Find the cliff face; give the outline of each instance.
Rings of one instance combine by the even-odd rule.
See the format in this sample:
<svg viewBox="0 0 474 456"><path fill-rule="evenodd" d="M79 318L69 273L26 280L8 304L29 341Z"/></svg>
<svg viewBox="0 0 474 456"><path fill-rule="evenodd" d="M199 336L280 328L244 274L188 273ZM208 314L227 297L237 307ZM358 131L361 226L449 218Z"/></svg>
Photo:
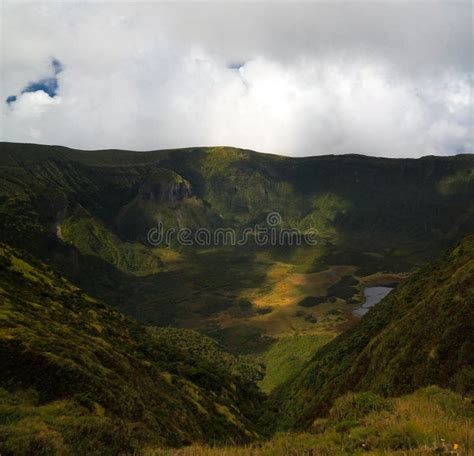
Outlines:
<svg viewBox="0 0 474 456"><path fill-rule="evenodd" d="M139 187L137 198L143 201L152 201L156 203L166 203L175 204L181 202L192 195L190 183L177 174L166 170L156 170L151 175L147 176L144 182Z"/></svg>
<svg viewBox="0 0 474 456"><path fill-rule="evenodd" d="M3 143L0 164L0 202L11 201L6 213L22 204L38 217L54 216L54 212L66 208L70 213L78 203L94 217L111 226L131 210L134 219L141 216L155 218L153 212L167 212L168 222L178 226L175 212L179 210L181 223L194 227L196 216L210 227L223 222L227 226L242 227L264 219L268 212L279 212L285 224L302 228L313 224L333 241L345 242L344 248L354 246L355 239L361 249L375 247L381 250L415 242L431 250L460 238L474 229L474 157L470 155L447 157L427 157L417 160L387 159L359 156L325 156L294 159L229 148L201 148L143 153L119 151L99 151L83 152L57 147ZM132 239L137 233L133 232L126 237Z"/></svg>

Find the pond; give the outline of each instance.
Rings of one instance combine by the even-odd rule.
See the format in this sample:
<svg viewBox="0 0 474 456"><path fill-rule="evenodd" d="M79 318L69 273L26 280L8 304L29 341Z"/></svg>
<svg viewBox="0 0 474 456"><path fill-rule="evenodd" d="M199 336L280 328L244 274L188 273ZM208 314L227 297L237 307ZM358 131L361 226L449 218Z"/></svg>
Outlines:
<svg viewBox="0 0 474 456"><path fill-rule="evenodd" d="M370 287L366 287L364 290L365 301L362 306L358 308L353 311L353 315L361 317L367 313L369 309L379 303L384 297L388 295L393 288L385 286L374 286Z"/></svg>

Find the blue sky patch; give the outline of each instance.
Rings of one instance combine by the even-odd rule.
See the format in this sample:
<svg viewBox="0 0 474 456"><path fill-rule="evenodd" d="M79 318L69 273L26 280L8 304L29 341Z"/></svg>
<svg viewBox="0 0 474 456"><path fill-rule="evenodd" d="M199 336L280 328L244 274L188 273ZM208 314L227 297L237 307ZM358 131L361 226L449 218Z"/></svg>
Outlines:
<svg viewBox="0 0 474 456"><path fill-rule="evenodd" d="M59 86L57 76L63 69L62 63L57 59L53 58L51 62L51 66L54 74L53 76L40 79L40 80L28 83L26 87L21 90L20 94L42 91L52 98L56 96ZM12 105L17 99L17 95L11 95L7 97L6 102L8 105Z"/></svg>
<svg viewBox="0 0 474 456"><path fill-rule="evenodd" d="M53 58L51 63L53 68L54 72L55 75L59 74L63 69L63 67L61 63L58 59Z"/></svg>
<svg viewBox="0 0 474 456"><path fill-rule="evenodd" d="M39 91L43 91L51 97L56 96L58 88L58 82L56 77L52 77L43 79L29 84L20 92L23 93L34 92Z"/></svg>
<svg viewBox="0 0 474 456"><path fill-rule="evenodd" d="M234 70L239 70L241 68L245 65L245 62L232 62L227 65L227 68Z"/></svg>

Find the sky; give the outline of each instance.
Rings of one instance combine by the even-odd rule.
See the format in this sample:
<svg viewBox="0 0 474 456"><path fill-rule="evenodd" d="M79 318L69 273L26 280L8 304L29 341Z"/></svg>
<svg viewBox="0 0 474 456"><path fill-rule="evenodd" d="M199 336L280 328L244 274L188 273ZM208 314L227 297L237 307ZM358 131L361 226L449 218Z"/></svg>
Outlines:
<svg viewBox="0 0 474 456"><path fill-rule="evenodd" d="M354 153L390 157L419 157L425 155L448 155L473 152L473 8L471 2L447 0L402 1L260 2L125 2L97 1L29 2L0 0L0 141L56 144L82 149L111 149L149 150L196 146L232 146L292 156Z"/></svg>

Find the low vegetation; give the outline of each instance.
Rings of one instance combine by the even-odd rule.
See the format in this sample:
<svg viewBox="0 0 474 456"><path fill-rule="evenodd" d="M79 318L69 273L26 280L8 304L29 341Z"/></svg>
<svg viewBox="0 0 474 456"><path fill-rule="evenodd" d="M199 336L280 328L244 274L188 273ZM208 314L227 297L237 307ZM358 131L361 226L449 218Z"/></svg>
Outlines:
<svg viewBox="0 0 474 456"><path fill-rule="evenodd" d="M221 350L214 341L192 331L144 327L105 304L92 298L43 264L3 244L0 249L0 353L2 368L0 372L1 402L0 452L4 455L65 453L84 454L111 454L132 451L147 442L169 445L181 445L195 441L245 442L257 437L257 405L262 399L254 382L262 377L258 368Z"/></svg>
<svg viewBox="0 0 474 456"><path fill-rule="evenodd" d="M155 449L150 448L145 451L145 456L292 456L309 455L316 456L339 455L397 455L414 456L438 454L445 455L469 455L474 451L474 408L471 402L460 395L432 385L411 394L394 399L385 399L373 393L348 393L337 400L331 410L328 418L315 420L306 432L278 433L269 440L242 447L219 447L215 448L197 445L178 450Z"/></svg>

